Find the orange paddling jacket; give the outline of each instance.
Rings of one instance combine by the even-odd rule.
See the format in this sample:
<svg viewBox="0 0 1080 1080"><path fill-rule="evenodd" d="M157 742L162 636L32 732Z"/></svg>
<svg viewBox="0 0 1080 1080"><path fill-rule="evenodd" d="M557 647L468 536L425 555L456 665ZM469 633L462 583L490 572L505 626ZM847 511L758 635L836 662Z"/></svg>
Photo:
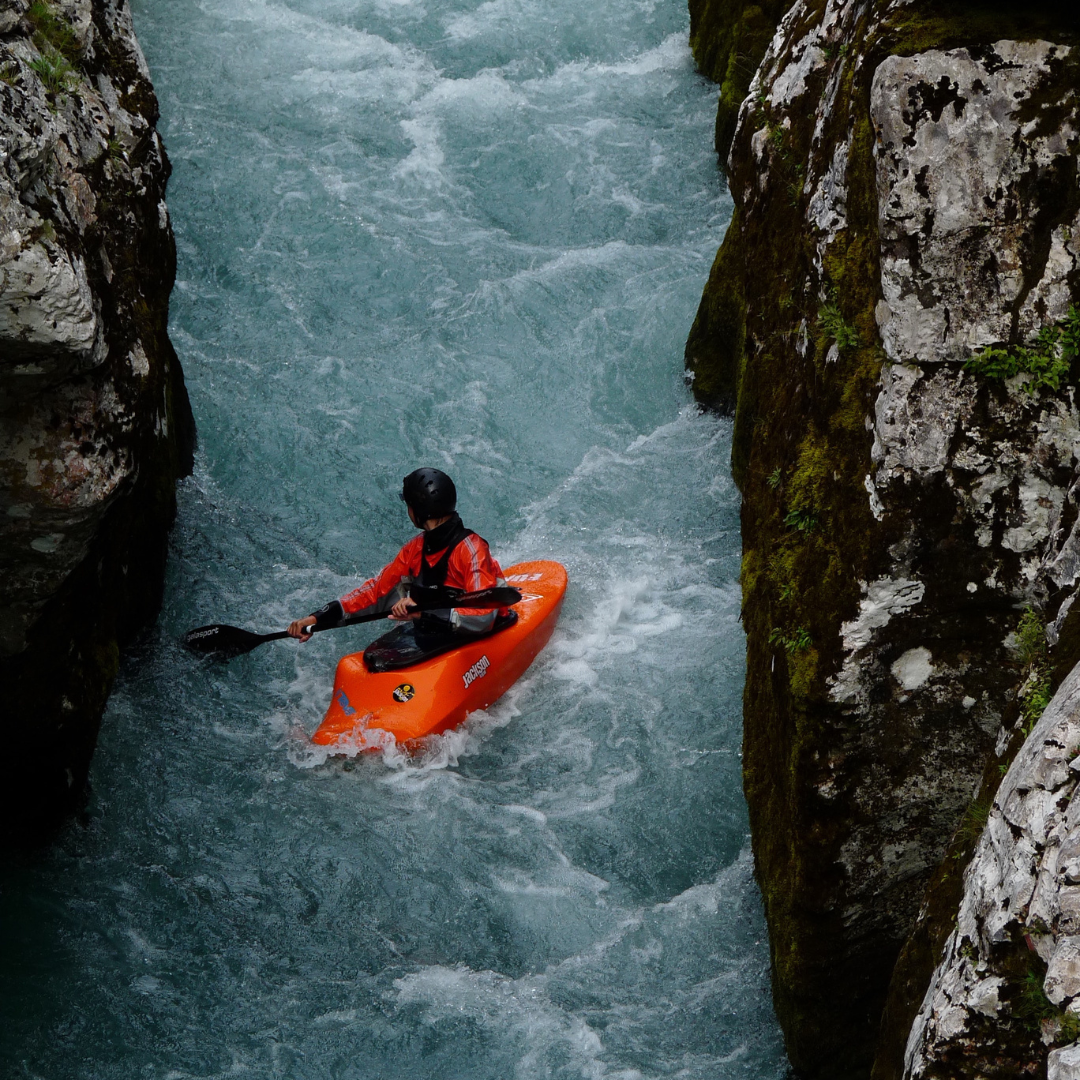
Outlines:
<svg viewBox="0 0 1080 1080"><path fill-rule="evenodd" d="M416 536L403 545L394 559L374 577L314 614L320 620L330 624L343 617L376 613L390 608L405 595L408 584L437 585L468 592L506 585L502 570L483 538L463 528L458 515L454 514L449 521L428 532ZM475 633L490 630L498 614L490 609L452 608L447 611L449 625L453 628Z"/></svg>

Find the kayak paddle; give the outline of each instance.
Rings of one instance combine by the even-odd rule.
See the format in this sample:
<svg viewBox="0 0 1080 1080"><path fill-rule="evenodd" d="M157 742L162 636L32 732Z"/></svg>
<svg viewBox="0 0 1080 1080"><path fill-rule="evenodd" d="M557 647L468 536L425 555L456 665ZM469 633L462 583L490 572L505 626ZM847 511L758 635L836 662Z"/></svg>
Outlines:
<svg viewBox="0 0 1080 1080"><path fill-rule="evenodd" d="M229 625L213 624L194 629L183 636L183 644L194 652L229 658L247 653L263 643L288 637L288 631L280 631L267 634L257 634ZM433 595L424 595L423 590L411 597L418 604L415 610L424 611L457 607L490 608L510 606L521 601L521 593L513 587L495 587L452 596L440 590ZM386 611L352 618L348 616L334 626L320 628L331 629L387 618L390 612Z"/></svg>

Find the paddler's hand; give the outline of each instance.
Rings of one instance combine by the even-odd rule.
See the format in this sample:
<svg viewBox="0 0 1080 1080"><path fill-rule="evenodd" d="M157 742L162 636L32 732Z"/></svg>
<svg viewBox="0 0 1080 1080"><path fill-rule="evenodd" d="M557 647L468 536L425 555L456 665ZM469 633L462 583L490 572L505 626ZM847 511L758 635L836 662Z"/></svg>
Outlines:
<svg viewBox="0 0 1080 1080"><path fill-rule="evenodd" d="M420 615L419 611L411 610L418 608L416 603L411 597L405 597L397 602L391 609L390 618L395 621L404 621L417 619Z"/></svg>
<svg viewBox="0 0 1080 1080"><path fill-rule="evenodd" d="M316 617L312 614L301 619L295 620L290 624L287 630L288 634L293 637L298 639L302 642L308 641L312 635L310 628L316 623Z"/></svg>

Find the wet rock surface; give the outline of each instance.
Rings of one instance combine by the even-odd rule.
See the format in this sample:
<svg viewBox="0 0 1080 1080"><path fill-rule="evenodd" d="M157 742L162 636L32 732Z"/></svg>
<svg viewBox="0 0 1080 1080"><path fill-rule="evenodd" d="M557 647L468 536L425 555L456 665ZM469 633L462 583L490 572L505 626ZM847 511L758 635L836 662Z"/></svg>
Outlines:
<svg viewBox="0 0 1080 1080"><path fill-rule="evenodd" d="M126 3L103 0L31 4L9 0L0 14L0 637L0 677L4 686L3 820L5 837L16 839L38 834L76 803L81 791L121 645L154 617L160 600L166 534L175 510L174 481L190 469L194 429L179 364L167 336L168 299L175 271L175 250L164 194L170 167L155 128L158 107Z"/></svg>
<svg viewBox="0 0 1080 1080"><path fill-rule="evenodd" d="M687 360L700 400L735 412L733 469L743 491L743 598L748 637L744 769L756 858L771 933L775 1001L793 1064L807 1076L868 1076L897 1076L903 1066L903 1042L940 951L909 952L903 992L895 990L880 1051L879 1029L896 958L926 912L928 884L956 898L956 875L942 861L970 806L1018 742L1021 671L1013 633L1027 605L1047 620L1051 644L1070 639L1080 437L1074 382L1034 389L1027 374L999 380L972 371L967 364L984 347L1016 347L1063 319L1080 296L1076 33L1046 10L972 18L966 9L882 0L876 3L797 3L784 15L740 110L727 167L736 208L687 345Z"/></svg>

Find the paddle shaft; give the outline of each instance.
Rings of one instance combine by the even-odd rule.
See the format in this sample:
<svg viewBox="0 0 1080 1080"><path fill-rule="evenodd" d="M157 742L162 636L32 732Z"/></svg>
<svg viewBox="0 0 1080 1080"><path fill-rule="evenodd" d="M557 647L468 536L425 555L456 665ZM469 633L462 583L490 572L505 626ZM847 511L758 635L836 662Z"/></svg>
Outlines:
<svg viewBox="0 0 1080 1080"><path fill-rule="evenodd" d="M520 591L511 587L493 587L475 592L461 594L454 596L444 593L440 595L426 595L422 592L410 597L417 606L411 611L421 613L428 611L462 607L491 608L510 606L522 600ZM346 616L335 625L318 628L324 630L334 629L390 617L389 610L360 616ZM281 631L267 637L267 641L288 636L288 631ZM317 630L312 626L307 628L310 634Z"/></svg>
<svg viewBox="0 0 1080 1080"><path fill-rule="evenodd" d="M186 646L198 652L237 655L245 653L266 642L283 639L290 636L287 630L260 635L235 627L219 624L192 629L183 639ZM494 608L513 605L521 600L521 592L511 587L496 587L451 597L446 594L413 596L416 606L413 610L420 612L460 607ZM348 616L331 626L305 628L311 633L389 618L389 610L360 616Z"/></svg>
<svg viewBox="0 0 1080 1080"><path fill-rule="evenodd" d="M351 618L347 616L336 624L320 627L313 625L306 628L308 636L317 632L336 629L361 623L383 619L391 617L389 610ZM290 636L289 631L285 630L256 636L260 639L258 644L283 639ZM459 605L455 602L445 606L455 607Z"/></svg>

